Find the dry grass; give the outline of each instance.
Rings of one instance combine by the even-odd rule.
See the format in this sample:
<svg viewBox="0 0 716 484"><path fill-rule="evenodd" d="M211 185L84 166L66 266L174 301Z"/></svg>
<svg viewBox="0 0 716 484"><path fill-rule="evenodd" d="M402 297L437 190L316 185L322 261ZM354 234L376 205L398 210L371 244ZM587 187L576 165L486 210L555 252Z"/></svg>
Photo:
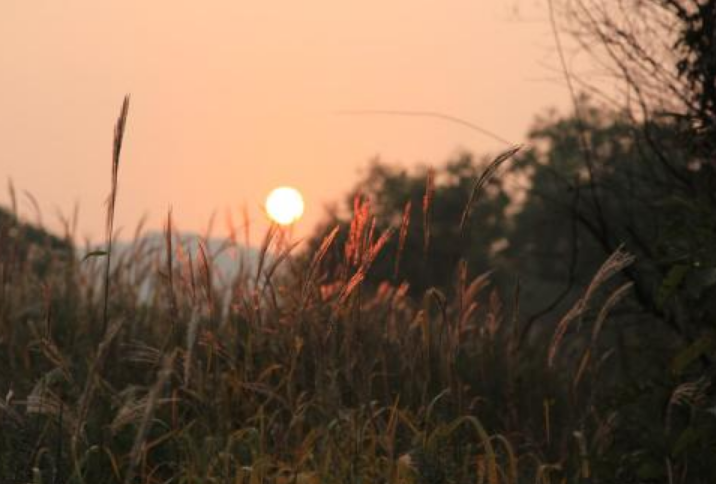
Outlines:
<svg viewBox="0 0 716 484"><path fill-rule="evenodd" d="M106 261L97 256L81 261L56 261L55 269L42 279L22 265L2 260L4 281L0 319L0 482L83 483L294 483L563 482L577 475L584 464L580 446L564 444L582 424L581 414L554 424L545 421L542 402L567 393L545 363L544 339L515 354L518 314L504 325L506 311L496 292L489 292L489 274L471 275L463 264L451 299L446 288L431 288L422 301L408 298L406 284L384 281L377 290L363 290L363 281L394 231L377 232L369 201L357 196L353 221L343 247L344 263L336 268L326 264L325 253L339 241L339 228L329 231L315 254L295 256L295 245L281 244L277 227L271 227L263 241L253 272L238 270L232 280L220 285L213 254L202 243L194 256L175 236L171 214L167 218L164 243L154 247L137 238L131 251L111 259L119 160L128 106L125 99L115 133L111 194L108 208ZM580 316L598 287L631 261L621 252L610 259L583 298L558 326L548 353L552 365L571 321ZM423 206L425 251L429 249L433 175L427 181ZM498 158L476 184L464 216L482 186L514 149ZM395 274L410 222L408 204L399 231ZM617 298L616 293L596 322L594 339ZM234 229L226 246L237 246ZM98 341L96 328L105 327Z"/></svg>

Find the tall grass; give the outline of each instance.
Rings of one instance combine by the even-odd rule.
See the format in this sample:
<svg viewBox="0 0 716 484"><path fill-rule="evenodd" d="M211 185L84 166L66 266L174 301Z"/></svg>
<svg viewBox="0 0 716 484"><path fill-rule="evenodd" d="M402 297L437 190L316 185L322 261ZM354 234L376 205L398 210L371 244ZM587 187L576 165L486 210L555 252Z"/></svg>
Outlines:
<svg viewBox="0 0 716 484"><path fill-rule="evenodd" d="M600 285L630 261L621 252L609 260L573 313L567 314L554 333L517 345L519 314L490 289L489 274L469 274L464 263L456 277L454 290L430 288L421 299L410 298L406 282L384 281L375 289L364 288L364 278L394 232L377 233L369 202L358 197L341 265L326 265L325 255L339 240L337 227L328 233L315 254L295 254L295 245L280 244L280 228L271 226L262 244L254 272L238 270L232 280L220 285L214 254L202 243L197 254L174 232L170 214L163 244L151 245L139 237L130 250L111 259L119 158L128 105L125 99L116 129L105 260L92 256L82 261L57 257L48 246L25 252L18 261L3 253L0 314L0 482L75 483L463 483L566 482L584 476L590 453L601 444L587 407L569 406L575 396L556 366L575 319L590 320L584 306L595 299ZM429 250L433 179L427 179L424 203L425 250ZM39 273L30 268L37 254L50 254L52 270ZM410 220L408 206L400 226L396 270ZM589 345L598 334L606 313L598 316ZM491 176L508 155L498 158L486 176ZM10 247L25 243L17 238L2 241ZM105 327L100 340L95 339L97 325ZM477 192L469 199L464 224ZM576 335L570 342L577 346L583 339ZM590 373L580 369L580 380Z"/></svg>

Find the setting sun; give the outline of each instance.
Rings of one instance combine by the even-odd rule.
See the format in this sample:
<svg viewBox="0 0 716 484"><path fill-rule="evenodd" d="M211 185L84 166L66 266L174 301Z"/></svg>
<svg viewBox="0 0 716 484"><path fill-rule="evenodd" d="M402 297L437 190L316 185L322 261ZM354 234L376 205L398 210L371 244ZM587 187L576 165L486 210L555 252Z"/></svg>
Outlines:
<svg viewBox="0 0 716 484"><path fill-rule="evenodd" d="M266 212L271 220L281 225L289 225L294 223L303 216L304 208L304 203L303 198L299 191L291 187L280 187L271 191L266 200Z"/></svg>

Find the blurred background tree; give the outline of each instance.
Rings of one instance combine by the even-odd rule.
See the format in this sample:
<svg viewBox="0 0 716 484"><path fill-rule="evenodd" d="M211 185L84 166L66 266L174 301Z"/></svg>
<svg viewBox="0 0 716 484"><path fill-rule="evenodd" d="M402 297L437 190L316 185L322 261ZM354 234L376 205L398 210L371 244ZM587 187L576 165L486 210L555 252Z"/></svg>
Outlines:
<svg viewBox="0 0 716 484"><path fill-rule="evenodd" d="M472 188L489 160L465 154L436 169L431 176L426 169L413 173L376 162L349 199L361 193L370 199L382 229L401 226L407 205L410 222L404 249L398 261L398 236L373 267L369 281L408 281L415 296L432 286L448 292L458 277L461 259L472 275L495 269L494 281L505 293L520 279L521 342L540 341L553 330L556 318L582 293L601 262L621 245L637 259L622 277L634 284L630 299L602 330L600 351L612 361L600 370L608 385L588 395L592 414L582 419L615 420L612 446L602 454L605 472L616 472L623 482L674 481L677 474L690 483L716 480L716 470L708 455L716 449L714 382L716 343L716 0L565 0L551 8L555 38L561 47L558 19L566 19L570 35L586 54L603 66L602 76L581 77L561 66L573 96L573 112L564 117L551 113L536 120L526 145L487 186L472 211L467 237L460 237L459 222ZM434 177L435 187L428 219L430 234L426 252L423 198ZM347 224L347 217L334 213L329 224ZM618 88L604 88L604 74ZM578 88L591 95L579 95Z"/></svg>

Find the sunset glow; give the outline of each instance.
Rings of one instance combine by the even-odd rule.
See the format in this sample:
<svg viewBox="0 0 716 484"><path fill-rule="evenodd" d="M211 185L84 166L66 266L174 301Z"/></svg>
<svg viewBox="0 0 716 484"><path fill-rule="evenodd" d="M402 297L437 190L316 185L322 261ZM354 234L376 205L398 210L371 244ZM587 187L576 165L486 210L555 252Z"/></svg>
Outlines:
<svg viewBox="0 0 716 484"><path fill-rule="evenodd" d="M302 217L304 210L304 203L303 198L299 191L290 187L280 187L271 191L266 200L266 211L270 219L280 225L291 225Z"/></svg>
<svg viewBox="0 0 716 484"><path fill-rule="evenodd" d="M12 178L18 190L32 193L46 213L72 213L76 201L81 207L77 234L98 242L103 239L107 188L107 158L118 107L124 95L130 92L133 102L123 154L122 189L141 196L124 196L117 212L117 225L131 230L146 213L148 230L160 230L169 204L185 231L201 232L213 212L246 205L253 237L260 237L268 222L259 209L284 172L317 207L305 213L295 235L305 236L322 221L325 206L343 200L361 171L376 154L410 168L423 162L439 164L461 148L485 154L505 148L501 143L461 126L431 118L339 113L355 110L418 110L437 111L461 117L517 143L529 127L534 113L544 106L569 106L562 83L552 80L557 64L548 23L530 21L544 15L532 2L449 0L445 2L380 1L350 2L241 2L222 0L206 5L190 2L128 0L123 2L28 2L0 1L0 107L0 169L4 180ZM44 222L59 233L65 229L49 215ZM34 217L32 208L23 203L18 207L25 216ZM11 203L5 189L1 189L0 202ZM216 224L217 234L226 235L224 224ZM511 3L520 4L519 16L512 11Z"/></svg>

